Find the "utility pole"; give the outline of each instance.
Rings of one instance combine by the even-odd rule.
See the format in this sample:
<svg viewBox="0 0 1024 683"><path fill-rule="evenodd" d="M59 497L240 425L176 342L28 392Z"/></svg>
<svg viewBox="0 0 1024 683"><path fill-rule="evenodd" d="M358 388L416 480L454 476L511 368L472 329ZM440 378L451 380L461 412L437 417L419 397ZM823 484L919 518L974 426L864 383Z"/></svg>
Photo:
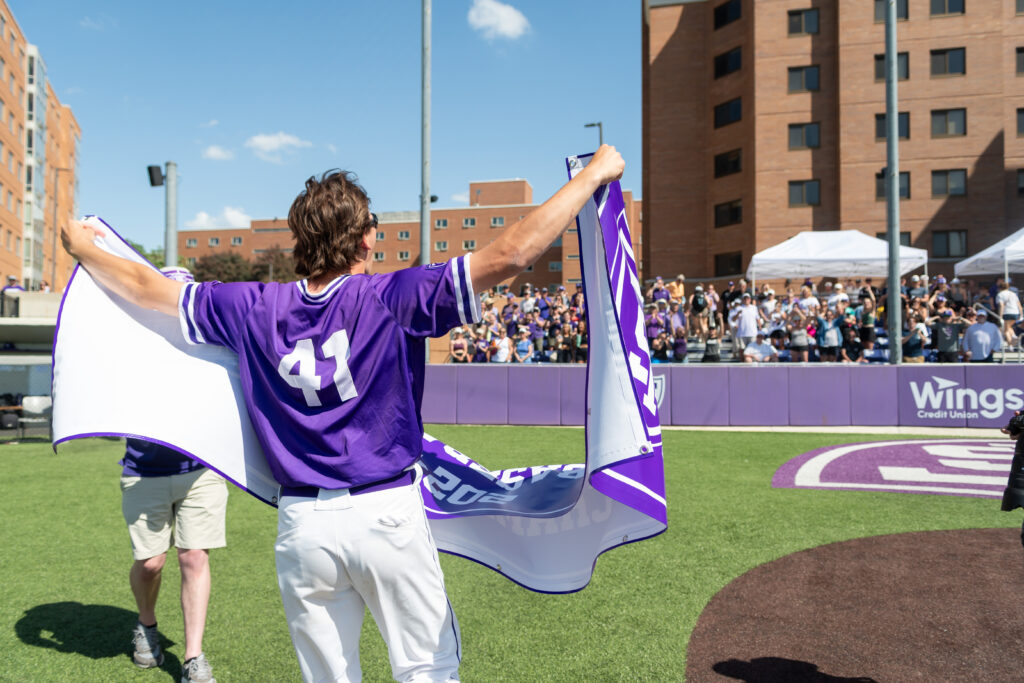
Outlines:
<svg viewBox="0 0 1024 683"><path fill-rule="evenodd" d="M51 291L58 291L56 282L57 268L56 262L58 253L57 248L59 228L58 212L59 178L61 172L69 172L73 170L69 168L55 168L53 190L53 235L51 259L51 274L50 283Z"/></svg>
<svg viewBox="0 0 1024 683"><path fill-rule="evenodd" d="M887 0L885 23L886 107L886 138L887 164L885 172L887 215L887 233L889 244L887 310L889 349L889 364L899 365L902 360L902 306L900 294L900 265L899 196L900 186L898 144L899 132L897 82L898 57L896 29L897 0Z"/></svg>
<svg viewBox="0 0 1024 683"><path fill-rule="evenodd" d="M599 134L599 146L603 144L603 125L601 121L589 123L583 126L587 128L597 127Z"/></svg>
<svg viewBox="0 0 1024 683"><path fill-rule="evenodd" d="M422 45L421 68L422 85L421 90L422 99L421 106L421 184L420 207L420 265L429 265L431 257L430 206L431 201L430 186L430 97L431 84L430 80L431 58L431 0L422 0Z"/></svg>
<svg viewBox="0 0 1024 683"><path fill-rule="evenodd" d="M165 266L173 267L177 266L177 164L172 161L167 161L165 167L167 172L163 173L158 165L151 165L147 167L150 185L154 187L165 185L165 245L164 254Z"/></svg>

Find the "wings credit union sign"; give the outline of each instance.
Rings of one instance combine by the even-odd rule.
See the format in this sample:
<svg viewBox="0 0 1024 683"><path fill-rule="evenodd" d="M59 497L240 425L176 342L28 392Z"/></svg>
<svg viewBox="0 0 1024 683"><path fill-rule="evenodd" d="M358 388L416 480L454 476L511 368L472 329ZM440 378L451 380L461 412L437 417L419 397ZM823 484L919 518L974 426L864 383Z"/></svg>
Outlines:
<svg viewBox="0 0 1024 683"><path fill-rule="evenodd" d="M1015 364L997 365L985 364L985 366L934 366L914 368L901 367L899 375L899 421L900 425L929 426L1003 427L1015 411L1024 410L1024 365Z"/></svg>

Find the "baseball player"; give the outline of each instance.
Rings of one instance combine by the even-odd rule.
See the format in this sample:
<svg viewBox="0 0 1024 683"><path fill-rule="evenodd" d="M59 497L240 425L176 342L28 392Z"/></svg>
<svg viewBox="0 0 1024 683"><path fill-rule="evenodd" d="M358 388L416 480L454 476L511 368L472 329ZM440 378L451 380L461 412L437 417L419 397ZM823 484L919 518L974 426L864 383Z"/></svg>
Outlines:
<svg viewBox="0 0 1024 683"><path fill-rule="evenodd" d="M383 275L369 275L376 238L376 218L369 210L369 199L350 173L336 172L308 180L289 211L288 223L295 239L295 271L306 279L290 283L175 283L144 266L114 256L94 245L94 229L74 220L62 229L63 246L98 280L128 301L178 317L188 342L223 345L238 353L246 408L274 475L281 485L276 560L279 585L291 635L304 680L360 681L358 645L364 608L369 608L387 645L393 677L399 681L457 681L461 650L458 625L444 590L443 577L418 490L422 429L420 411L427 337L443 335L455 327L480 322L478 294L512 277L534 262L558 238L597 188L620 177L625 165L615 149L604 144L584 170L540 206L481 250L442 263L410 268Z"/></svg>
<svg viewBox="0 0 1024 683"><path fill-rule="evenodd" d="M129 438L126 443L121 480L122 508L132 546L134 561L129 574L130 585L139 610L138 620L132 632L133 662L142 669L161 666L164 659L155 612L167 551L172 544L176 546L181 576L181 601L185 631L185 654L182 683L216 683L202 649L202 643L211 585L209 550L225 546L225 518L228 493L224 480L198 462L168 447L142 440ZM191 273L185 268L167 267L161 270L165 276L179 282L195 282Z"/></svg>

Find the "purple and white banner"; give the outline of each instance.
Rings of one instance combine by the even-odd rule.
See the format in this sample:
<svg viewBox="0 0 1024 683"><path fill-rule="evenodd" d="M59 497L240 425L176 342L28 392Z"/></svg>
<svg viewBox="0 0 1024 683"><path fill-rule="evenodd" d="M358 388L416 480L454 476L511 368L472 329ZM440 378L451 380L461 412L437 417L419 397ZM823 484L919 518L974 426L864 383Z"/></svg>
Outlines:
<svg viewBox="0 0 1024 683"><path fill-rule="evenodd" d="M522 468L493 472L445 444L424 435L421 489L438 549L483 563L529 589L546 592L571 592L589 583L597 557L608 549L664 532L667 522L656 385L643 332L641 298L620 187L615 183L603 188L586 204L577 221L587 300L590 347L586 392L586 463ZM237 356L222 347L186 344L175 318L134 306L106 290L79 267L68 284L58 318L53 367L54 443L89 436L131 436L165 444L201 462L264 502L274 506L279 493L249 420L243 400ZM122 257L146 263L114 230L93 216L89 221L105 233L96 244ZM569 176L577 174L590 156L567 158Z"/></svg>

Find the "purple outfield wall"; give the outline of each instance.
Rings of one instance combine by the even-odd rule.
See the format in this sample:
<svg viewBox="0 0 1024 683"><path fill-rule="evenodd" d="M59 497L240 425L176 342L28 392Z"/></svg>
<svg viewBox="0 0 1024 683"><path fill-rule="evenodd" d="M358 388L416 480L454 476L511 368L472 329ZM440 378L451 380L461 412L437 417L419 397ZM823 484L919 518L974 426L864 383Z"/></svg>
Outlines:
<svg viewBox="0 0 1024 683"><path fill-rule="evenodd" d="M1024 364L912 365L893 366L795 365L752 366L736 365L654 365L662 424L679 426L728 425L764 426L781 425L830 427L840 425L889 426L1003 427L1015 410L1024 410ZM427 365L422 410L424 422L456 424L584 425L586 373L582 365Z"/></svg>

